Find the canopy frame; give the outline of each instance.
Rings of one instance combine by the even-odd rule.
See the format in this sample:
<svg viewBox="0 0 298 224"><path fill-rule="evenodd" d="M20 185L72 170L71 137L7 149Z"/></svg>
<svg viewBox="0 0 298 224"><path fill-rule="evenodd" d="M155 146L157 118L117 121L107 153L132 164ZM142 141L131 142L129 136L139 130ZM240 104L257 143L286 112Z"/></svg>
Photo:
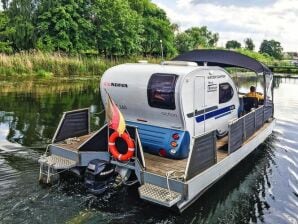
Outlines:
<svg viewBox="0 0 298 224"><path fill-rule="evenodd" d="M254 72L258 75L262 73L264 81L264 93L265 105L267 102L267 91L271 90L271 86L267 86L267 79L272 80L273 74L271 70L267 66L260 62L252 58L237 52L233 51L226 50L210 49L203 49L201 50L195 50L188 52L182 54L171 60L174 61L183 61L194 62L199 65L206 66L206 65L211 66L217 66L225 68L230 67L234 67L243 68ZM272 103L273 101L273 91L272 93Z"/></svg>

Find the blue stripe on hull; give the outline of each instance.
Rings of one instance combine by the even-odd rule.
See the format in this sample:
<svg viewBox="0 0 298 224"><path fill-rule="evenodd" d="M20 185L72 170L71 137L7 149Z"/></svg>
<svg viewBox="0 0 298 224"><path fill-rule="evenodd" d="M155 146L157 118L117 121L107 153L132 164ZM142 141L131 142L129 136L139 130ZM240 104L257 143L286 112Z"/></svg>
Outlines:
<svg viewBox="0 0 298 224"><path fill-rule="evenodd" d="M235 105L231 105L231 106L226 107L213 111L210 112L196 117L196 122L199 123L205 120L215 117L215 119L217 119L221 117L225 116L231 113L231 111L235 109Z"/></svg>

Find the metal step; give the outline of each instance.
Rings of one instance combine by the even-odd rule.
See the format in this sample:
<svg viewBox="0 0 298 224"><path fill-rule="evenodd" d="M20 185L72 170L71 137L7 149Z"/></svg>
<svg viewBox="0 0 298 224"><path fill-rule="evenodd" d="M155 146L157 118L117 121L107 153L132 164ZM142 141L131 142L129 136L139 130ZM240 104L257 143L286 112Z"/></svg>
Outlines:
<svg viewBox="0 0 298 224"><path fill-rule="evenodd" d="M76 161L72 160L60 156L54 155L50 155L52 156L46 156L48 157L43 156L37 161L41 164L43 164L49 166L57 170L65 169L69 169L75 167L77 163Z"/></svg>
<svg viewBox="0 0 298 224"><path fill-rule="evenodd" d="M139 190L140 198L168 207L171 207L180 201L182 197L180 193L171 190L169 191L168 189L164 188L154 185L146 183L137 189Z"/></svg>
<svg viewBox="0 0 298 224"><path fill-rule="evenodd" d="M50 155L52 156L43 156L37 161L40 163L40 167L39 180L40 181L47 184L56 182L59 178L59 172L70 169L76 166L77 162L60 156L54 155Z"/></svg>

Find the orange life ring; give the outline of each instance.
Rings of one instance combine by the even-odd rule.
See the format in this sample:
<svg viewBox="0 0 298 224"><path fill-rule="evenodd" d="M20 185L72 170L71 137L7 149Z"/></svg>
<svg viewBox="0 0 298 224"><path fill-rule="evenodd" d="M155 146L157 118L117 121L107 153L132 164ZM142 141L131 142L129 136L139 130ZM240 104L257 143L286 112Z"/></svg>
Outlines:
<svg viewBox="0 0 298 224"><path fill-rule="evenodd" d="M135 146L133 141L127 133L124 133L120 136L118 132L114 132L109 138L109 150L115 159L116 159L120 161L127 161L133 157L135 149ZM126 153L124 154L120 154L116 146L115 142L117 138L118 138L120 137L127 143L128 149Z"/></svg>

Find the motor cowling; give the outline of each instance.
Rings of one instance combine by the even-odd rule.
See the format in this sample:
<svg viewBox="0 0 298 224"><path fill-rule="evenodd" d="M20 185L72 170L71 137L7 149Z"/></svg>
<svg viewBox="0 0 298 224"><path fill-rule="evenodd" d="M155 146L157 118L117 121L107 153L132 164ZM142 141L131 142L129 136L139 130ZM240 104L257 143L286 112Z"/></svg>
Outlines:
<svg viewBox="0 0 298 224"><path fill-rule="evenodd" d="M103 193L114 183L116 175L115 172L115 166L106 161L96 159L91 161L90 161L86 169L84 179L84 183L87 190L88 191L94 194L99 194Z"/></svg>

